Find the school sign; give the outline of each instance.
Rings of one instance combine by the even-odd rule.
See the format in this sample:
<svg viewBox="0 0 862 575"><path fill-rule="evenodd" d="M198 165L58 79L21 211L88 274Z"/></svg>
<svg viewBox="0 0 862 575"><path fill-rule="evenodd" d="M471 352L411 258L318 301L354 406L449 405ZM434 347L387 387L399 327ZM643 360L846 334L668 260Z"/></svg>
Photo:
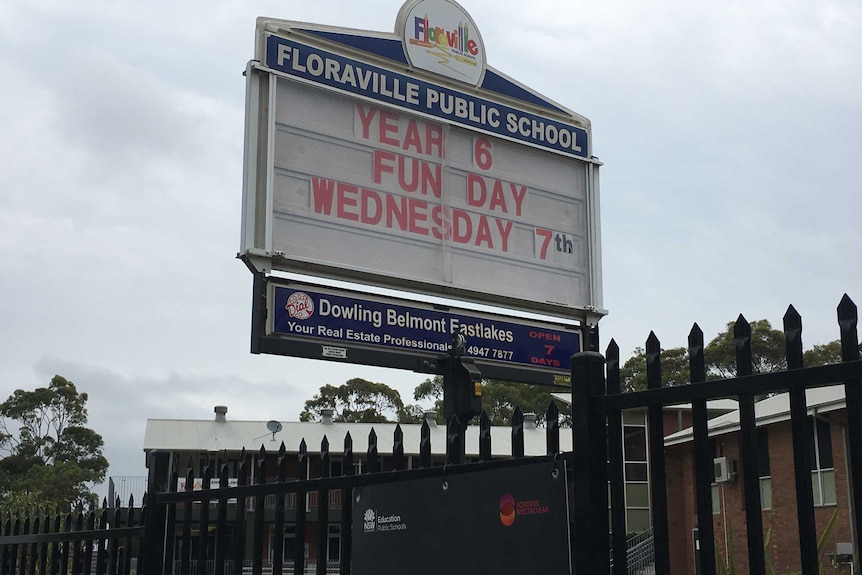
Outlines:
<svg viewBox="0 0 862 575"><path fill-rule="evenodd" d="M258 19L255 60L248 65L243 227L240 255L258 272L295 272L560 316L594 324L602 315L598 180L598 161L593 159L590 122L487 66L484 42L475 23L461 6L448 0L410 0L399 10L394 33L371 32L263 18Z"/></svg>

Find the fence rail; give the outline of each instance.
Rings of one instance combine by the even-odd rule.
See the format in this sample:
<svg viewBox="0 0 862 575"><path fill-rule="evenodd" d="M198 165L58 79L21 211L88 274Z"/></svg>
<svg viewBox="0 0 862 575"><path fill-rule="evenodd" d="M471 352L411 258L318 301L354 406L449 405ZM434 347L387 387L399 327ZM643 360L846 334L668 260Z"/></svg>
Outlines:
<svg viewBox="0 0 862 575"><path fill-rule="evenodd" d="M429 424L422 426L417 469L408 469L400 426L395 429L390 471L382 472L376 432L371 430L362 474L355 474L352 437L347 433L339 456L341 473L333 476L329 442L325 437L313 457L302 439L292 474L308 478L312 458L317 458L318 477L290 481L285 445L276 453L228 454L186 466L183 491L178 490L180 476L176 459L168 452L151 453L148 496L142 509L129 506L60 515L49 512L28 514L4 521L0 535L0 574L128 575L191 574L233 575L233 565L242 565L243 575L298 573L332 574L336 563L305 557L304 545L313 542L319 554L332 547L340 575L349 575L351 562L352 494L355 488L422 478L471 473L531 464L537 461L564 461L570 470L571 564L575 574L671 573L669 517L663 421L664 406L692 403L695 502L700 545L700 575L716 574L711 490L713 465L707 422L706 400L731 397L739 401L742 470L757 468L755 398L762 393L789 393L801 571L807 575L819 573L811 480L806 453L813 440L807 421L806 390L837 383L843 385L847 414L847 467L854 471L862 469L862 364L858 340L856 307L846 295L837 309L843 362L832 366L802 367L801 319L791 306L784 320L788 371L753 376L750 325L740 316L734 331L737 377L706 382L703 334L695 323L689 336L690 384L667 388L661 385L661 345L653 333L646 344L647 391L632 393L621 392L619 348L612 339L604 356L591 350L572 357L572 453L561 454L559 412L552 401L546 417L546 456L524 458L524 416L518 408L513 416L510 458L492 460L490 423L485 413L469 432L479 432L479 461L467 464L459 451L465 430L455 416L447 425L446 466L432 466ZM622 411L632 409L646 409L653 557L632 565L627 555ZM765 575L759 478L756 473L742 473L749 575ZM862 523L862 473L850 473L850 524L854 534ZM217 489L194 490L196 477L209 487L214 479ZM329 540L329 525L338 526L336 543ZM647 543L633 545L632 555ZM858 566L858 541L853 553Z"/></svg>
<svg viewBox="0 0 862 575"><path fill-rule="evenodd" d="M741 315L733 328L737 377L707 382L703 334L696 323L691 330L688 345L690 384L673 387L661 387L661 344L653 332L646 341L646 362L647 390L630 393L621 392L619 348L612 339L604 356L593 352L577 353L572 359L575 486L573 552L575 573L607 574L613 569L614 575L626 573L625 544L625 498L623 476L623 443L619 435L623 409L647 409L649 460L655 573L671 573L669 530L669 514L662 407L684 403L692 404L695 503L699 538L699 575L715 575L717 569L711 488L713 481L713 454L710 450L706 402L713 399L735 398L739 405L739 431L741 454L742 473L748 574L765 575L767 571L758 473L750 472L758 468L755 399L764 394L789 393L799 552L801 573L817 575L820 571L808 449L813 443L812 428L808 422L807 389L842 384L847 413L848 466L850 473L850 531L855 534L862 525L862 445L862 364L857 329L858 309L846 294L837 308L842 362L832 365L803 368L802 319L791 305L784 318L787 370L753 375L751 326ZM859 545L857 540L854 555L858 572ZM607 452L600 438L607 432ZM611 541L607 537L609 504ZM606 559L612 552L612 568Z"/></svg>

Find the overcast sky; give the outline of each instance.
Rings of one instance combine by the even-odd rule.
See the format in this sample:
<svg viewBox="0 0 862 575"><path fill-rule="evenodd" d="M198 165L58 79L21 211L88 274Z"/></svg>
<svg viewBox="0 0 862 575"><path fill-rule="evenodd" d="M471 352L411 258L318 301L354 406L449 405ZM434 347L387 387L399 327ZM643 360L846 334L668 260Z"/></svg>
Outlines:
<svg viewBox="0 0 862 575"><path fill-rule="evenodd" d="M293 421L317 388L359 376L398 388L407 402L423 374L248 353L252 274L238 261L245 83L241 73L253 55L255 17L264 16L378 31L393 31L399 0L249 1L12 0L0 3L0 401L17 388L34 389L61 373L89 395L90 425L104 436L111 476L144 475L142 444L146 418L211 418L216 403L229 406L228 418ZM625 358L654 330L665 347L682 346L694 321L710 340L740 313L750 320L766 318L778 328L789 303L803 315L805 348L838 338L835 309L844 292L862 304L862 188L858 176L862 162L862 6L856 0L717 2L607 0L603 2L463 0L483 36L489 65L593 121L594 153L602 160L601 195L605 318L601 324L602 350L615 337Z"/></svg>

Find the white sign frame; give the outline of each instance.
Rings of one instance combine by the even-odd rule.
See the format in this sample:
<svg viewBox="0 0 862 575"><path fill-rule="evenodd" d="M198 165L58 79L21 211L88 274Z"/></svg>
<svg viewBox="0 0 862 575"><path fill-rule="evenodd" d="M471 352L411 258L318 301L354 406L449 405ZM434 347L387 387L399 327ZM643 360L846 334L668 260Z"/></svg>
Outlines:
<svg viewBox="0 0 862 575"><path fill-rule="evenodd" d="M399 35L375 33L278 20L258 19L257 59L247 65L247 97L243 194L243 225L240 254L255 270L268 274L274 270L308 274L564 317L594 325L603 314L602 296L598 160L591 155L591 131L589 121L524 87L489 67L482 74L510 83L513 95L481 87L465 89L427 71L411 68L399 70L391 61L349 45L354 39L403 42ZM541 222L526 222L541 231L545 250L553 232L558 247L562 236L564 250L572 239L580 262L576 271L547 261L493 260L493 254L460 251L462 276L448 269L402 272L403 264L413 259L409 249L386 254L385 264L365 262L353 252L349 261L338 261L337 246L327 246L320 236L314 236L315 254L303 253L295 235L282 242L281 221L273 215L276 206L284 202L275 174L289 144L278 132L277 117L290 99L285 97L285 91L307 100L319 91L319 99L343 97L359 110L392 110L399 115L444 126L448 133L481 137L504 150L514 142L524 155L577 170L583 181L577 183L579 220L575 228L541 227ZM337 221L325 223L341 232L342 245L352 236L360 243L368 234L354 234L357 230ZM451 265L452 237L437 240L443 266ZM347 79L348 66L367 82L365 91ZM433 109L434 96L454 102L447 113L445 106ZM468 279L462 272L472 266L480 272ZM301 213L288 229L304 225ZM478 248L489 248L491 244L476 240ZM331 39L348 38L347 44L334 43ZM454 103L467 102L459 113ZM514 281L528 276L531 282ZM314 234L314 222L306 231ZM550 286L567 286L551 291Z"/></svg>

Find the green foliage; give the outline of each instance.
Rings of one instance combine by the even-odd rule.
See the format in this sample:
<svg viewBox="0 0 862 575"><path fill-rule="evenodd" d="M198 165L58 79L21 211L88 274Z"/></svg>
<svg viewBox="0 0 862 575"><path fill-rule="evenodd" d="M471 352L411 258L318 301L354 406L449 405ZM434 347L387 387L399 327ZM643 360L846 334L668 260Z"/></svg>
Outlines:
<svg viewBox="0 0 862 575"><path fill-rule="evenodd" d="M337 410L333 420L339 422L362 423L379 423L400 420L405 414L405 409L399 393L385 384L372 382L359 378L353 378L340 386L324 385L311 400L306 401L304 410L300 415L300 421L319 421L322 417L322 409L331 408Z"/></svg>
<svg viewBox="0 0 862 575"><path fill-rule="evenodd" d="M750 322L751 332L752 366L753 374L766 373L787 369L784 333L780 330L773 329L768 320L762 319ZM705 347L704 354L709 378L730 378L736 376L736 345L734 339L734 328L735 322L728 322L725 331L721 332Z"/></svg>
<svg viewBox="0 0 862 575"><path fill-rule="evenodd" d="M783 370L787 368L784 332L773 329L769 321L762 319L750 322L753 370L754 374ZM727 378L736 377L736 346L733 333L735 322L728 322L725 330L721 332L706 345L704 354L708 379ZM688 352L686 348L680 347L661 350L662 386L674 386L688 383L690 377ZM621 384L624 391L638 391L646 389L646 353L642 347L637 347L633 354L620 368ZM803 360L806 367L837 363L841 361L841 345L839 339L823 345L815 345L804 353Z"/></svg>
<svg viewBox="0 0 862 575"><path fill-rule="evenodd" d="M482 385L482 406L493 425L509 425L516 407L520 407L523 413L535 413L539 424L544 423L550 402L555 401L562 416L561 423L570 423L570 407L554 400L551 394L555 389L550 387L492 380L483 380ZM427 379L414 389L414 400L419 401L433 400L438 423L445 423L443 415L443 379L441 375Z"/></svg>
<svg viewBox="0 0 862 575"><path fill-rule="evenodd" d="M86 393L79 393L73 383L56 374L47 387L29 391L18 389L0 405L0 454L5 455L0 461L0 508L8 510L47 505L62 508L88 503L93 497L88 486L103 481L109 464L102 454L103 441L101 436L87 426Z"/></svg>
<svg viewBox="0 0 862 575"><path fill-rule="evenodd" d="M727 562L718 552L717 557L719 572L722 575L735 575L736 571L735 562L733 551L734 540L732 526L728 523L728 533L727 546L728 558ZM840 509L840 505L835 508L817 542L817 551L819 562L819 572L824 573L824 567L823 563L825 544L836 522ZM764 538L764 555L766 572L770 575L779 575L772 562L770 549L770 545L773 533L772 525L770 525ZM798 572L788 571L780 575L800 575ZM715 544L716 551L719 549L718 540L716 537Z"/></svg>
<svg viewBox="0 0 862 575"><path fill-rule="evenodd" d="M688 352L685 348L679 347L665 350L661 349L661 376L662 386L673 386L686 384L689 380L689 361ZM629 358L620 368L621 387L623 391L639 391L647 389L646 364L646 353L643 347L639 347L635 349L635 355Z"/></svg>

